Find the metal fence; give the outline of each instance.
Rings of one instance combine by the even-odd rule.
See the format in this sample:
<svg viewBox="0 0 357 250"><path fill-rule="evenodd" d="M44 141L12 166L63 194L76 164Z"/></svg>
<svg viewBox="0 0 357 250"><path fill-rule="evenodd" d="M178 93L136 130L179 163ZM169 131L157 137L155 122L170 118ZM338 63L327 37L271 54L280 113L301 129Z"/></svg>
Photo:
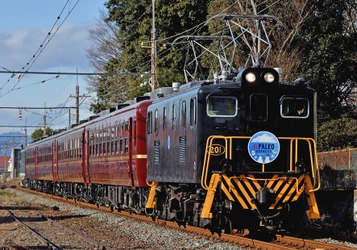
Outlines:
<svg viewBox="0 0 357 250"><path fill-rule="evenodd" d="M318 160L321 173L321 189L331 190L354 189L357 185L357 148L350 148L352 149L334 150L336 151L322 152L318 153Z"/></svg>

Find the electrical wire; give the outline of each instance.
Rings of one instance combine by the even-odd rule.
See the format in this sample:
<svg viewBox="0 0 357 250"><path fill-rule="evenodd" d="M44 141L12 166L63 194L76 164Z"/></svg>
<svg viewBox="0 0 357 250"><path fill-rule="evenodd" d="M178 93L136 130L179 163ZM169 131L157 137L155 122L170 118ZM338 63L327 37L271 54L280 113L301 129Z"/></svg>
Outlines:
<svg viewBox="0 0 357 250"><path fill-rule="evenodd" d="M193 31L195 31L190 34L198 33L202 28L204 24L205 26L205 22L203 22L188 30L175 35L164 39L156 40L159 42L163 42L168 41L175 38L187 33L193 30ZM137 66L130 69L128 70L131 71L135 71L137 68L142 67L148 67L148 66L151 61L152 60L149 60ZM119 88L118 88L114 91L108 92L104 97L108 95L113 94L117 92L121 91L126 87L123 85ZM146 12L144 12L138 19L137 21L133 23L132 28L141 20L143 16ZM221 12L219 13L222 13L230 8L238 2L239 2L239 0L234 3ZM51 120L53 121L58 118L63 110L62 108L61 111ZM133 90L139 87L135 87L128 90ZM82 105L85 99L81 101L80 105ZM159 58L163 52L158 54ZM132 78L133 80L135 76L133 74ZM124 67L127 64L127 63L124 63ZM2 67L3 69L7 70L6 68ZM68 98L65 104L67 103L69 98ZM129 62L130 57L127 61L128 62ZM279 2L278 0L274 3ZM79 0L78 0L76 4L77 4ZM134 56L133 54L131 58ZM34 63L33 61L31 65ZM2 89L1 87L0 90Z"/></svg>
<svg viewBox="0 0 357 250"><path fill-rule="evenodd" d="M59 78L59 75L58 75L54 77L52 77L50 78L45 80L41 80L41 81L30 84L20 87L15 88L15 87L10 90L7 92L1 95L0 94L0 98L3 97L13 91L20 90L24 88L30 87L35 85L42 84L49 81Z"/></svg>
<svg viewBox="0 0 357 250"><path fill-rule="evenodd" d="M52 35L52 32L55 28L56 25L59 21L63 12L70 1L71 0L67 0L67 1L57 18L55 22L45 38L37 50L30 59L22 68L22 69L18 71L19 73L18 81L17 82L9 92L10 92L15 89L18 84L19 84L23 77L26 73L33 65L41 54L56 34L73 10L77 5L80 0L77 0L77 1L74 5L68 12L64 19L59 25L56 29ZM10 81L10 79L14 77L14 73L0 89L1 91Z"/></svg>

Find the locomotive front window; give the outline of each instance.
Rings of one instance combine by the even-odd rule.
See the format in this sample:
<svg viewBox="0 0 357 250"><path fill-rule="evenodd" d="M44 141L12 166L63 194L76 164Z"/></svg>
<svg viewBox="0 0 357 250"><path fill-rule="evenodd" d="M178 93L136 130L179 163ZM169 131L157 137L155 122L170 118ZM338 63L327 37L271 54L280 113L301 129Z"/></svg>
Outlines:
<svg viewBox="0 0 357 250"><path fill-rule="evenodd" d="M282 117L287 118L297 118L297 119L301 118L305 118L309 116L310 108L308 99L304 98L286 97L286 96L281 99L280 104L281 102L280 108L280 112Z"/></svg>
<svg viewBox="0 0 357 250"><path fill-rule="evenodd" d="M249 100L250 102L250 119L253 121L266 121L268 118L268 98L266 94L262 94L258 93L260 94L253 94L251 95Z"/></svg>
<svg viewBox="0 0 357 250"><path fill-rule="evenodd" d="M209 97L207 103L207 114L210 116L215 116L232 117L236 116L238 103L237 98L231 96L227 96L223 97L221 96L219 97Z"/></svg>

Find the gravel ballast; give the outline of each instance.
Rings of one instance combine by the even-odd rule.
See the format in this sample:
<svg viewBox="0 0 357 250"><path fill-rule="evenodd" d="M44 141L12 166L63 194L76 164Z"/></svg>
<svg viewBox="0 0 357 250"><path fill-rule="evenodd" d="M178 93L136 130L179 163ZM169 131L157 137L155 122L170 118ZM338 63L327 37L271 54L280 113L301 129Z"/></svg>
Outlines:
<svg viewBox="0 0 357 250"><path fill-rule="evenodd" d="M36 204L45 207L57 207L59 211L49 210L46 215L44 211L40 211L47 216L59 216L64 219L58 222L66 225L99 242L113 249L196 249L218 250L219 249L236 250L245 249L236 245L220 242L197 236L177 230L163 227L144 222L140 222L120 215L103 212L91 209L81 208L77 206L62 202L23 192L16 189L7 188L3 191L22 197L22 203L26 203L33 206ZM8 242L16 243L16 229L7 230L0 227L0 243L1 249L12 249L7 247ZM32 241L33 236L21 230L21 241L22 245L26 240L26 234ZM10 200L2 203L2 206L21 205L18 201L14 203ZM7 215L2 209L0 216L3 217ZM91 249L88 245L82 249ZM7 238L11 236L11 241Z"/></svg>

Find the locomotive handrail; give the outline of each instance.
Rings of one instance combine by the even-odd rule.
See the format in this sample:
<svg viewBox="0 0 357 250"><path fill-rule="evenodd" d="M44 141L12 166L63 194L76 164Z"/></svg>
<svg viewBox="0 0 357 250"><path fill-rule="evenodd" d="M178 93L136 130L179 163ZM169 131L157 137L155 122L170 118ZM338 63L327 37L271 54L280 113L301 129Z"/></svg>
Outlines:
<svg viewBox="0 0 357 250"><path fill-rule="evenodd" d="M313 180L313 188L309 192L317 191L320 187L320 174L318 164L316 145L316 141L312 138L282 137L278 137L278 140L290 140L290 150L289 148L290 157L289 172L296 172L296 169L293 169L295 164L298 160L298 141L306 141L308 145L308 149L310 156L311 172L311 176ZM207 138L206 149L203 164L201 179L201 184L204 189L208 190L209 185L208 181L210 160L212 156L213 142L219 139L224 141L225 150L224 154L226 159L232 160L232 156L233 152L232 147L232 142L234 139L243 140L249 140L252 136L232 136L212 135Z"/></svg>
<svg viewBox="0 0 357 250"><path fill-rule="evenodd" d="M231 136L211 135L213 136L209 136L207 140L205 153L201 178L201 184L204 189L208 190L207 179L208 178L209 164L211 156L211 152L212 144L214 139L224 139L225 141L225 159L232 159L232 152L231 147L232 143L231 143L234 138L239 139L249 139L252 137L250 136ZM227 150L227 140L231 141L230 142L230 150ZM229 151L229 155L228 157L228 153Z"/></svg>
<svg viewBox="0 0 357 250"><path fill-rule="evenodd" d="M295 149L294 161L293 160L292 154L293 154L292 150L290 150L290 171L293 171L292 167L294 166L294 162L298 162L298 155L297 157L298 147L298 141L306 141L308 144L310 156L310 163L312 167L312 171L311 176L312 174L313 184L313 189L308 192L313 192L318 190L319 189L321 184L320 181L320 176L318 164L317 153L316 149L317 149L315 140L311 138L297 138L281 137L277 139L284 139L288 140L291 139L290 144L290 148L293 149L292 145L295 141ZM312 146L311 144L313 144L313 148Z"/></svg>

